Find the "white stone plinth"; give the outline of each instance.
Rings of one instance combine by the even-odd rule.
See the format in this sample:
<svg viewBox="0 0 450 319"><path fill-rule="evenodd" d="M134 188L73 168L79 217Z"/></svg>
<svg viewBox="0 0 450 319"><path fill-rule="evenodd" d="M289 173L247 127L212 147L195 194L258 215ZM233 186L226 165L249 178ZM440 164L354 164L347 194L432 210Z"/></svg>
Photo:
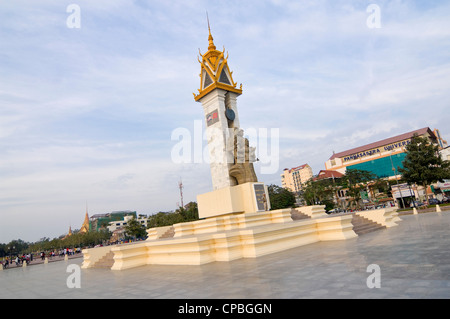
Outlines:
<svg viewBox="0 0 450 319"><path fill-rule="evenodd" d="M199 213L199 218L206 218L223 215L238 213L248 213L269 210L270 208L270 203L267 188L263 183L258 183L250 182L243 184L229 187L225 187L208 193L202 194L197 196L197 200ZM258 205L258 194L261 195L261 192L255 192L255 187L264 188L265 206Z"/></svg>

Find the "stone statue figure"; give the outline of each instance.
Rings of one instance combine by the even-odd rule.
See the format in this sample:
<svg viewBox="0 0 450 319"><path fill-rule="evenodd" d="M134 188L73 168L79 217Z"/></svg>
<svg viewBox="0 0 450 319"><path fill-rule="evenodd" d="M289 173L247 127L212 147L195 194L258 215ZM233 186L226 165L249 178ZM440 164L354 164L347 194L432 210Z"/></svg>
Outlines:
<svg viewBox="0 0 450 319"><path fill-rule="evenodd" d="M249 142L247 138L244 138L243 134L243 130L238 128L234 128L233 136L234 138L230 140L233 142L231 150L232 150L233 160L232 164L229 168L229 175L235 178L237 182L237 185L243 184L249 182L257 182L257 177L254 170L253 163L256 160L255 155L255 148L249 146Z"/></svg>

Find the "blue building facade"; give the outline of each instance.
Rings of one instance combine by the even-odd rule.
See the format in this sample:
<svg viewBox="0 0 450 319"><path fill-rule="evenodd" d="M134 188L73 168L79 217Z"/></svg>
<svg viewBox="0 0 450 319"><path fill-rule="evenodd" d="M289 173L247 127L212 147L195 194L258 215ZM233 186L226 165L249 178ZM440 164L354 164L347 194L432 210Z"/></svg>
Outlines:
<svg viewBox="0 0 450 319"><path fill-rule="evenodd" d="M402 162L405 159L406 153L399 153L393 155L356 164L347 166L347 169L355 169L369 171L376 175L379 178L393 177L399 174L399 168L403 168Z"/></svg>

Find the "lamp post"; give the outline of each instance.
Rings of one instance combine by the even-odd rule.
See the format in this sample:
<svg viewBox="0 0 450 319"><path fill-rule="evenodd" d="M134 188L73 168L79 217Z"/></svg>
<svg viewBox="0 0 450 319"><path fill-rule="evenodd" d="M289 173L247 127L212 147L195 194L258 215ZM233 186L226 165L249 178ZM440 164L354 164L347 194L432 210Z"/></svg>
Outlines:
<svg viewBox="0 0 450 319"><path fill-rule="evenodd" d="M390 157L392 168L393 173L394 171L395 180L396 178L397 187L400 193L401 200L402 202L403 208L406 208L403 198L401 190L399 186L399 184L397 176L395 167L394 167L391 154L392 154L392 150L390 153Z"/></svg>
<svg viewBox="0 0 450 319"><path fill-rule="evenodd" d="M416 208L415 199L415 194L413 197L413 204L414 208ZM413 194L413 190L411 189L411 185L408 184L410 192L410 194Z"/></svg>

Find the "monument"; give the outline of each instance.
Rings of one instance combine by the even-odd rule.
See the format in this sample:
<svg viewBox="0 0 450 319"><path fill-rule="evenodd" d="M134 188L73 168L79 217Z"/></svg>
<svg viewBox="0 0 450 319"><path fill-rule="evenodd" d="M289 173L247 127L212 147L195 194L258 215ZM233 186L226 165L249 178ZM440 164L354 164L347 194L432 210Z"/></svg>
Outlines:
<svg viewBox="0 0 450 319"><path fill-rule="evenodd" d="M222 52L216 49L208 21L209 39L208 51L204 54L199 52L201 56L198 60L201 66L200 75L200 86L198 94L194 94L194 99L203 105L209 154L213 191L202 195L198 195L197 199L200 218L218 216L233 213L240 213L269 210L270 204L267 189L263 183L258 183L253 164L256 160L254 147L250 147L248 139L244 137L244 132L240 127L237 105L237 97L242 94L242 84L238 88L228 64L228 52L225 57L225 48Z"/></svg>
<svg viewBox="0 0 450 319"><path fill-rule="evenodd" d="M171 226L151 228L147 230L148 237L146 241L123 245L107 246L83 250L84 258L82 268L108 268L112 270L122 270L145 265L200 265L216 261L227 262L241 258L253 258L321 241L345 240L357 237L352 224L352 215L327 216L323 205L271 210L267 189L264 183L258 182L253 165L255 161L255 150L244 137L244 132L240 127L237 106L237 98L242 92L242 85L238 88L233 79L225 52L216 50L208 22L209 36L208 52L201 54L200 88L198 95L194 94L195 100L203 105L207 134L213 190L197 196L200 220L175 224ZM397 217L395 209L381 209L364 216L388 227L396 226ZM293 218L293 214L301 214L303 219Z"/></svg>

